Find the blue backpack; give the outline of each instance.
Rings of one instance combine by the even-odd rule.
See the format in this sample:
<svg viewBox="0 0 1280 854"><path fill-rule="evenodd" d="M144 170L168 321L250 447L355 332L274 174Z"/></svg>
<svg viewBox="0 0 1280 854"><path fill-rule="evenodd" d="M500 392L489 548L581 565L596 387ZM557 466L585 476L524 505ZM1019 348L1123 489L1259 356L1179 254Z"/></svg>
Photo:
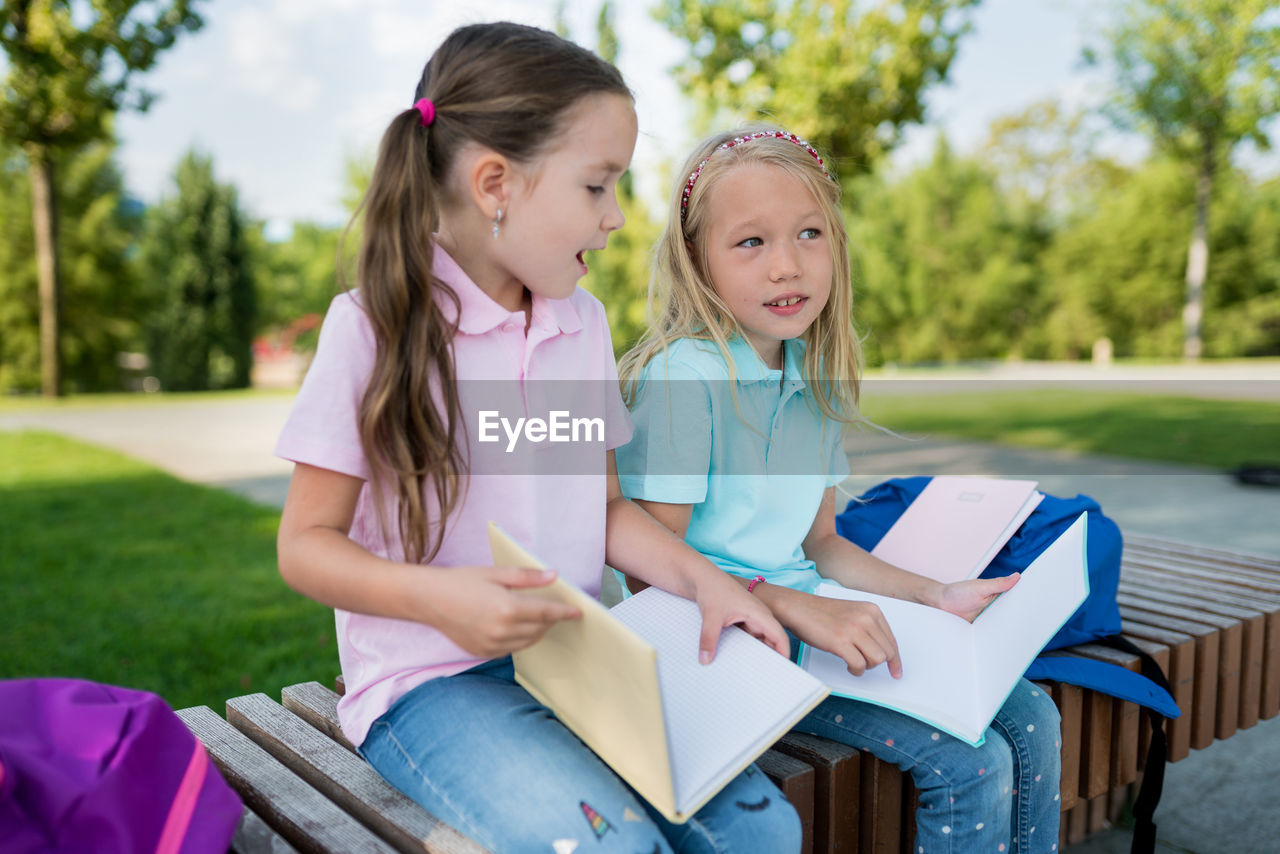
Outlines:
<svg viewBox="0 0 1280 854"><path fill-rule="evenodd" d="M1167 751L1163 719L1181 715L1164 673L1150 656L1120 635L1121 619L1117 597L1124 538L1115 522L1103 514L1097 502L1083 494L1070 499L1047 495L981 574L985 578L1000 577L1025 570L1081 513L1086 513L1088 529L1086 555L1090 589L1087 599L1049 642L1025 673L1027 679L1050 680L1078 685L1142 705L1151 712L1152 735L1142 787L1133 807L1135 822L1133 852L1154 850L1155 826L1151 820L1160 797ZM918 476L885 480L850 502L836 517L836 532L870 552L898 518L928 484L930 477ZM1111 663L1061 655L1045 655L1050 651L1086 642L1100 643L1138 656L1142 663L1141 675Z"/></svg>
<svg viewBox="0 0 1280 854"><path fill-rule="evenodd" d="M1121 618L1116 598L1118 588L1123 540L1117 524L1101 512L1100 506L1090 497L1081 494L1070 500L1045 494L1042 501L981 574L983 578L1001 577L1023 570L1083 512L1088 513L1087 559L1090 591L1088 599L1045 646L1046 651L1096 640L1120 633ZM928 476L894 478L880 483L849 503L846 509L836 517L837 533L868 551L873 549L888 530L931 480Z"/></svg>

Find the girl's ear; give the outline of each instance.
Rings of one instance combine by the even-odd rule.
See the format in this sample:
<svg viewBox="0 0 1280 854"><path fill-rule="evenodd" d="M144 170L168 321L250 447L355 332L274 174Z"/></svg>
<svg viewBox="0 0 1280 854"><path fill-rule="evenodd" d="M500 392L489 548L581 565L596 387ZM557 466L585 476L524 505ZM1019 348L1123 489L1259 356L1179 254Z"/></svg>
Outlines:
<svg viewBox="0 0 1280 854"><path fill-rule="evenodd" d="M487 219L495 219L498 210L507 208L511 196L512 184L515 175L513 164L504 156L496 152L486 151L478 156L471 162L468 174L468 190L473 201Z"/></svg>

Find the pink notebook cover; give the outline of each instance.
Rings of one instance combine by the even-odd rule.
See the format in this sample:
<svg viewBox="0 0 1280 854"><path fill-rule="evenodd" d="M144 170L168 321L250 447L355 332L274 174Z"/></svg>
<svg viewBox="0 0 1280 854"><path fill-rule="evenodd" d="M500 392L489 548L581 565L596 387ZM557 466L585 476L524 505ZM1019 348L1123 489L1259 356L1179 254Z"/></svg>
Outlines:
<svg viewBox="0 0 1280 854"><path fill-rule="evenodd" d="M990 562L1044 496L1036 490L1036 481L973 477L935 476L870 553L898 567L947 583L976 577Z"/></svg>

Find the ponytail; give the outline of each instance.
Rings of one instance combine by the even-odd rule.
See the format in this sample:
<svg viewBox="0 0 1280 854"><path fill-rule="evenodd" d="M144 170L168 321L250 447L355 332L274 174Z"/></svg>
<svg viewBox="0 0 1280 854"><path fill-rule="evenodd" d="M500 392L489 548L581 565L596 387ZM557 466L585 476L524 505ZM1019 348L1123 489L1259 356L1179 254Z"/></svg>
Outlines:
<svg viewBox="0 0 1280 854"><path fill-rule="evenodd" d="M476 143L518 162L529 162L551 143L568 111L583 97L606 92L631 97L618 70L591 52L540 29L508 23L468 25L452 32L427 63L414 94L415 105L395 117L383 136L370 186L354 217L365 216L356 278L377 345L374 367L357 416L361 443L370 467L370 488L385 533L388 521L385 501L392 499L405 561L429 562L440 550L448 520L464 498L467 463L452 345L461 308L454 290L433 274L434 235L439 231L440 203L456 154L467 144ZM429 519L424 498L429 485L435 502Z"/></svg>
<svg viewBox="0 0 1280 854"><path fill-rule="evenodd" d="M430 129L422 127L418 109L408 109L395 118L384 135L368 191L356 215L364 214L364 230L357 270L365 310L374 332L378 354L358 415L359 434L371 471L371 485L379 515L386 527L385 497L393 498L405 560L412 562L429 561L441 547L445 521L460 502L465 467L460 434L461 415L451 345L457 326L459 300L451 288L432 274L433 235L438 229L438 193L429 164ZM435 497L434 515L429 519L423 498L429 482ZM441 303L446 300L453 305L452 321Z"/></svg>

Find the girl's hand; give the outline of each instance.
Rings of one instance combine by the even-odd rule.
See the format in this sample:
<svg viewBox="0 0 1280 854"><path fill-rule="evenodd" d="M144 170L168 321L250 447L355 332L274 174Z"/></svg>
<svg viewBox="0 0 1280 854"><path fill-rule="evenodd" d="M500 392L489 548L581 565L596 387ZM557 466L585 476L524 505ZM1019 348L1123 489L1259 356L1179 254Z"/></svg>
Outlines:
<svg viewBox="0 0 1280 854"><path fill-rule="evenodd" d="M728 573L717 569L701 574L694 598L702 614L702 628L699 646L699 661L705 665L713 660L721 632L726 627L735 624L785 657L789 655L789 641L785 631L767 606L735 581Z"/></svg>
<svg viewBox="0 0 1280 854"><path fill-rule="evenodd" d="M940 586L937 596L937 601L932 604L936 607L961 617L971 622L1000 594L1012 588L1018 581L1021 573L1015 573L1005 577L994 579L973 579Z"/></svg>
<svg viewBox="0 0 1280 854"><path fill-rule="evenodd" d="M448 581L448 592L428 602L430 613L427 620L466 651L479 657L496 658L533 645L555 622L582 616L578 609L560 602L518 594L515 590L548 585L557 577L554 571L515 567L488 567L480 566L440 570Z"/></svg>
<svg viewBox="0 0 1280 854"><path fill-rule="evenodd" d="M830 598L798 592L786 606L788 627L804 642L839 656L844 660L850 673L859 676L882 663L887 663L890 675L896 679L902 676L902 666L894 636L880 609L874 603Z"/></svg>

